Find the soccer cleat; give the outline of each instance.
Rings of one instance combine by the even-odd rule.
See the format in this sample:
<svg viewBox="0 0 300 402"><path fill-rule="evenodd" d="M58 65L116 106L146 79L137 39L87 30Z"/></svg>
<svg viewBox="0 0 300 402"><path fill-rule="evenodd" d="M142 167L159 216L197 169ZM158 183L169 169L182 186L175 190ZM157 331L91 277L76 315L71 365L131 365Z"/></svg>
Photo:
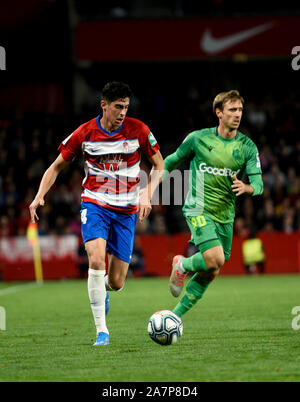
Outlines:
<svg viewBox="0 0 300 402"><path fill-rule="evenodd" d="M110 307L110 303L108 290L106 293L105 304L105 315L107 315L109 311Z"/></svg>
<svg viewBox="0 0 300 402"><path fill-rule="evenodd" d="M180 255L178 255L173 258L172 267L172 272L170 278L169 285L171 293L174 297L178 297L180 294L183 288L184 281L187 275L186 271L183 269L182 264L183 259L184 261L184 256Z"/></svg>
<svg viewBox="0 0 300 402"><path fill-rule="evenodd" d="M93 345L93 346L108 345L109 343L109 334L105 332L100 332L97 334L97 338L96 341Z"/></svg>

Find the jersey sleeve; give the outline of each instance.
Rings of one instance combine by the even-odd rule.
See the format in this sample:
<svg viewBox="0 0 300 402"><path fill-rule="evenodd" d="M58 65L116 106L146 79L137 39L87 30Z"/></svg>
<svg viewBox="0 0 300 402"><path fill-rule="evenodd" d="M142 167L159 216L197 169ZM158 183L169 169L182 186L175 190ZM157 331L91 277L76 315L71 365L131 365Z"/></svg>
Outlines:
<svg viewBox="0 0 300 402"><path fill-rule="evenodd" d="M248 156L246 164L246 173L249 178L250 185L253 187L254 191L253 195L258 195L262 194L263 190L263 186L261 166L258 150L256 146L253 142L250 143L248 147Z"/></svg>
<svg viewBox="0 0 300 402"><path fill-rule="evenodd" d="M260 160L258 150L256 146L252 141L251 143L249 143L247 147L247 151L246 172L248 176L254 174L260 174L262 173Z"/></svg>
<svg viewBox="0 0 300 402"><path fill-rule="evenodd" d="M263 193L264 185L263 186L262 176L258 174L259 175L253 175L249 176L250 185L253 187L254 191L252 195L254 196L256 195L260 195Z"/></svg>
<svg viewBox="0 0 300 402"><path fill-rule="evenodd" d="M64 140L61 143L58 148L62 156L65 161L70 162L77 156L81 149L82 141L82 135L81 137L82 132L81 127L79 127L70 135Z"/></svg>
<svg viewBox="0 0 300 402"><path fill-rule="evenodd" d="M174 153L169 155L164 161L165 165L165 170L169 172L173 171L175 169L179 166L186 160L190 158L193 154L194 144L194 137L193 133L190 133L181 144Z"/></svg>
<svg viewBox="0 0 300 402"><path fill-rule="evenodd" d="M140 147L143 153L149 158L156 154L160 148L156 139L152 133L147 125L143 124L142 123L142 127L141 127L139 139L140 143Z"/></svg>

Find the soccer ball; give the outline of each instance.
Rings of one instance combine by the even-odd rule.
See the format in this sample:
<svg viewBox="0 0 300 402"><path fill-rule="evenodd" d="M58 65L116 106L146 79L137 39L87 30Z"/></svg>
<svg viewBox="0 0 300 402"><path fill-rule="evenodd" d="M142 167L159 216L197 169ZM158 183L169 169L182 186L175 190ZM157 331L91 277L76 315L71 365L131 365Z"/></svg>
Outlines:
<svg viewBox="0 0 300 402"><path fill-rule="evenodd" d="M150 318L148 324L148 333L151 339L157 343L161 345L170 345L176 343L182 335L183 331L183 326L182 321L177 315L172 312L168 310L162 310L154 313Z"/></svg>

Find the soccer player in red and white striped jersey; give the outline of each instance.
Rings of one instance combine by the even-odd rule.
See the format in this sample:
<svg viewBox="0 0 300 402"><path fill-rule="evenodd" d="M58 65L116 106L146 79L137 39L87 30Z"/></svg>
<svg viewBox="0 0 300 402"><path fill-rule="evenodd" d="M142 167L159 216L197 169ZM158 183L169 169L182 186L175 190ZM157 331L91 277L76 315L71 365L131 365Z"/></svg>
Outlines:
<svg viewBox="0 0 300 402"><path fill-rule="evenodd" d="M120 82L112 82L105 85L102 91L102 98L101 102L102 114L80 126L59 145L60 154L44 174L37 194L30 206L30 210L32 222L39 220L35 210L44 204L44 197L54 183L59 172L75 158L78 154L82 154L84 161L85 177L83 181L82 205L81 214L83 238L89 261L88 290L97 333L97 339L94 345L107 345L109 341L109 332L106 326L105 312L108 308L107 290L119 290L123 288L132 252L137 213L141 222L149 215L151 208L151 198L158 183L164 167L163 159L159 150L159 146L149 127L139 120L126 116L132 94L128 85ZM140 192L139 186L140 176L140 159L142 153L146 156L152 165L147 187ZM108 252L108 275L106 275L105 256Z"/></svg>

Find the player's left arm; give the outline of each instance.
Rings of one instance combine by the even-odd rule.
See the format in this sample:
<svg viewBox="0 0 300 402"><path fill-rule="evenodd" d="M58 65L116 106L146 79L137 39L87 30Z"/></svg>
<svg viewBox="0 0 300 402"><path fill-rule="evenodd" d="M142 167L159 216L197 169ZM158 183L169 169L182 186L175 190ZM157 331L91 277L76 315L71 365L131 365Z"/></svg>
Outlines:
<svg viewBox="0 0 300 402"><path fill-rule="evenodd" d="M253 142L249 147L248 157L246 164L246 173L248 176L250 184L247 184L242 181L238 179L235 173L233 177L232 191L238 196L245 193L253 196L258 195L262 195L264 187L262 177L261 165L260 163L259 154L256 146Z"/></svg>
<svg viewBox="0 0 300 402"><path fill-rule="evenodd" d="M139 219L141 223L145 218L147 218L150 213L152 208L151 205L151 199L155 190L159 184L164 168L164 163L163 158L159 150L154 155L148 158L148 159L152 165L152 168L149 176L149 180L147 186L140 191L140 197L138 207Z"/></svg>
<svg viewBox="0 0 300 402"><path fill-rule="evenodd" d="M232 191L238 196L245 193L251 195L258 195L262 194L263 190L263 183L261 174L252 175L250 176L249 177L250 184L247 184L237 178L236 174L234 174L233 178Z"/></svg>

